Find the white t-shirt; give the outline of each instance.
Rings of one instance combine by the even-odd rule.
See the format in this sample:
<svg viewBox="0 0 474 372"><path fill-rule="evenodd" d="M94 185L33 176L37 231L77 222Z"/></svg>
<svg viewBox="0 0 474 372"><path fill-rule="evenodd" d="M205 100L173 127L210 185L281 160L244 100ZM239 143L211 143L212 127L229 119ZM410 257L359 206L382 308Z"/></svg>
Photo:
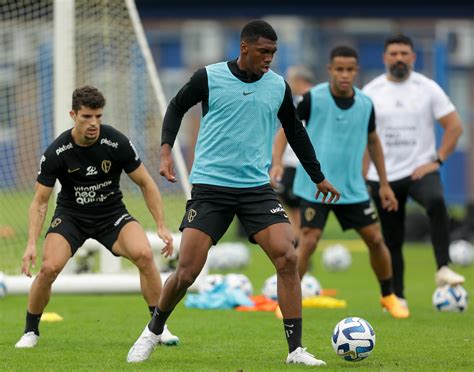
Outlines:
<svg viewBox="0 0 474 372"><path fill-rule="evenodd" d="M299 160L293 150L289 145L287 145L283 154L282 162L285 167L291 167L295 168L299 165Z"/></svg>
<svg viewBox="0 0 474 372"><path fill-rule="evenodd" d="M410 176L417 167L430 162L436 159L435 119L439 119L455 111L455 107L449 98L436 82L417 72L411 72L409 78L402 82L394 82L389 80L385 74L377 77L366 85L363 90L373 101L375 110L377 134L380 138L384 154L388 181L395 181ZM366 179L373 181L380 181L375 166L371 162Z"/></svg>

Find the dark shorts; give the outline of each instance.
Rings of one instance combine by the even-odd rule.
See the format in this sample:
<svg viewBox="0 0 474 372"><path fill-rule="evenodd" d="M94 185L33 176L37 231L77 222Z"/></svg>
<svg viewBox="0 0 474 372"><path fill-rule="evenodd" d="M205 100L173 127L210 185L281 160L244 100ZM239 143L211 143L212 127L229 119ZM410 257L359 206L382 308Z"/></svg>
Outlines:
<svg viewBox="0 0 474 372"><path fill-rule="evenodd" d="M346 230L354 228L361 228L377 222L378 220L375 207L371 204L370 200L359 203L349 204L331 204L313 203L302 199L301 206L301 227L306 227L324 229L329 213L332 210L336 216L342 229Z"/></svg>
<svg viewBox="0 0 474 372"><path fill-rule="evenodd" d="M227 230L235 215L237 215L250 241L254 243L253 235L271 225L278 223L289 223L288 216L279 201L275 192L269 184L251 188L234 188L197 184L192 187L191 198L186 205L186 211L180 227L180 232L188 227L201 230L211 237L213 244L217 243Z"/></svg>
<svg viewBox="0 0 474 372"><path fill-rule="evenodd" d="M72 257L88 238L92 238L98 241L106 247L110 252L116 256L112 251L112 246L117 240L121 229L129 222L137 220L130 215L126 209L121 209L112 212L98 215L88 216L81 216L70 212L56 211L46 235L49 233L57 233L63 236L69 243L71 247L71 255Z"/></svg>
<svg viewBox="0 0 474 372"><path fill-rule="evenodd" d="M291 208L298 208L300 205L300 198L293 193L293 187L294 179L296 171L296 168L292 167L285 167L282 179L276 190L278 196L282 203Z"/></svg>

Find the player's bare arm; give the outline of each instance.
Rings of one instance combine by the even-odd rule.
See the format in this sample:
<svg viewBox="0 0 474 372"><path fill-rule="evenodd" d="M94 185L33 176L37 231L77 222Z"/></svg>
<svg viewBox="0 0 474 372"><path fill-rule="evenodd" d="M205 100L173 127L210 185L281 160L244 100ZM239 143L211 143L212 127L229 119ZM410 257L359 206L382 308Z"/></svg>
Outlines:
<svg viewBox="0 0 474 372"><path fill-rule="evenodd" d="M441 141L441 144L437 152L438 158L431 162L418 167L413 173L411 178L415 180L420 179L429 173L438 170L443 162L445 161L454 150L457 144L459 138L463 132L462 124L459 116L456 111L453 111L438 120L444 131Z"/></svg>
<svg viewBox="0 0 474 372"><path fill-rule="evenodd" d="M171 234L166 226L164 219L163 206L160 192L156 184L143 164L142 164L135 170L127 175L140 187L147 206L155 221L158 235L165 245L161 252L166 257L171 255L173 251L173 244L172 246L173 239Z"/></svg>
<svg viewBox="0 0 474 372"><path fill-rule="evenodd" d="M278 113L278 117L282 125L285 136L288 142L311 179L316 185L318 190L316 194L317 199L321 193L323 196L323 202L331 203L339 200L340 194L337 190L329 181L325 179L324 175L321 171L321 167L312 144L304 127L296 112L292 99L292 94L290 88L286 82L286 89L284 99Z"/></svg>
<svg viewBox="0 0 474 372"><path fill-rule="evenodd" d="M284 169L282 162L283 153L287 144L287 140L282 128L280 128L275 136L273 147L272 158L272 166L269 173L271 182L274 187L281 181L283 175Z"/></svg>
<svg viewBox="0 0 474 372"><path fill-rule="evenodd" d="M380 183L379 194L381 199L382 207L389 211L398 211L398 202L392 189L391 188L387 179L382 145L376 131L374 130L368 134L368 143L367 148L371 159L376 169L380 179Z"/></svg>
<svg viewBox="0 0 474 372"><path fill-rule="evenodd" d="M54 188L44 186L37 182L35 186L35 194L29 209L29 218L28 241L22 260L22 267L21 272L31 278L30 263L34 269L36 262L36 242L43 227L48 208L48 202Z"/></svg>

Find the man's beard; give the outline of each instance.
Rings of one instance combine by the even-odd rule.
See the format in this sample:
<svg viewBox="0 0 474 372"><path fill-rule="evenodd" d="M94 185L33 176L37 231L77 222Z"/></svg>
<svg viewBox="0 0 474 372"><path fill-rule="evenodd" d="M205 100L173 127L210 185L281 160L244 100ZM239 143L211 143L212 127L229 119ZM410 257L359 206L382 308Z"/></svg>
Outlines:
<svg viewBox="0 0 474 372"><path fill-rule="evenodd" d="M410 71L410 69L408 65L402 62L399 62L395 64L390 66L389 70L392 76L394 76L397 80L401 80L405 79L408 75Z"/></svg>

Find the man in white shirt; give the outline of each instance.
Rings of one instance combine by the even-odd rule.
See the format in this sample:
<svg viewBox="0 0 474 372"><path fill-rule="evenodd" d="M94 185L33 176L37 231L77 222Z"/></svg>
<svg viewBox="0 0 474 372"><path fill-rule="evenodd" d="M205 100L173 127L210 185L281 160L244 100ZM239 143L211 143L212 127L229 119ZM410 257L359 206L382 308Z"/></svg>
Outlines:
<svg viewBox="0 0 474 372"><path fill-rule="evenodd" d="M373 101L376 114L376 129L381 141L384 152L387 177L399 203L399 211L387 211L382 208L378 192L379 180L374 164L370 164L366 177L381 220L384 238L392 256L395 295L405 300L403 279L404 265L402 250L404 239L405 205L409 196L425 208L430 221L430 232L438 270L435 275L436 285L448 284L452 285L464 283L464 277L454 272L447 266L449 262L449 221L443 193L439 170L448 156L452 153L463 130L461 122L454 106L447 95L437 83L423 75L412 70L416 58L412 40L403 34L386 39L383 58L386 69L386 73L377 77L366 85L363 90ZM439 148L436 150L435 129L435 119L439 122L444 131Z"/></svg>

